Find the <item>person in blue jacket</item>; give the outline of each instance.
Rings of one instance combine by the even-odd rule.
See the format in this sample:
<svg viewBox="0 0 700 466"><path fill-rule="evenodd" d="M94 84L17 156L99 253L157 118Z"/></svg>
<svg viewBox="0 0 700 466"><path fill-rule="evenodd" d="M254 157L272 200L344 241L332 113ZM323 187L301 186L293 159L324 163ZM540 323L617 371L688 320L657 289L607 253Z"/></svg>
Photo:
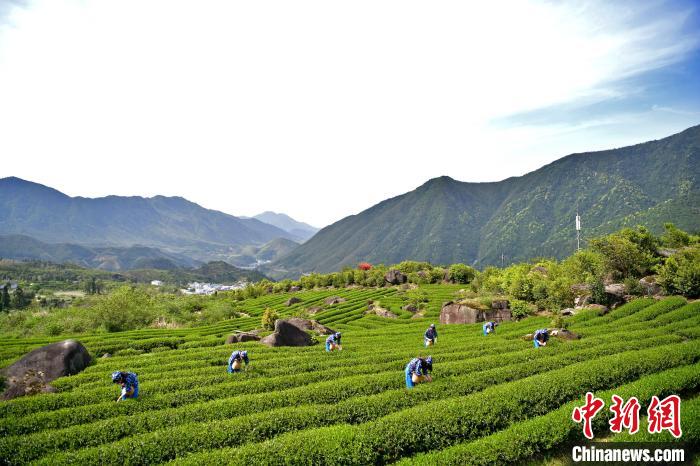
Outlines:
<svg viewBox="0 0 700 466"><path fill-rule="evenodd" d="M547 343L549 339L548 329L538 329L535 333L533 339L535 348L539 348L541 346L546 346Z"/></svg>
<svg viewBox="0 0 700 466"><path fill-rule="evenodd" d="M435 325L436 324L431 324L429 328L425 331L424 336L424 346L426 347L434 345L436 343L438 335Z"/></svg>
<svg viewBox="0 0 700 466"><path fill-rule="evenodd" d="M342 350L341 341L341 335L340 331L330 335L326 340L326 351L329 352L334 350L338 350L338 351Z"/></svg>
<svg viewBox="0 0 700 466"><path fill-rule="evenodd" d="M490 321L489 322L485 322L482 327L483 329L483 335L487 335L491 333L495 333L495 329L498 324L496 322Z"/></svg>
<svg viewBox="0 0 700 466"><path fill-rule="evenodd" d="M405 377L406 387L410 389L417 383L431 382L432 378L429 372L432 371L432 365L433 361L431 355L426 358L414 358L408 363L405 369Z"/></svg>
<svg viewBox="0 0 700 466"><path fill-rule="evenodd" d="M116 371L112 373L112 379L113 383L119 383L121 386L121 393L116 401L119 402L129 398L134 399L138 397L139 389L139 385L137 375L131 372L126 372Z"/></svg>
<svg viewBox="0 0 700 466"><path fill-rule="evenodd" d="M234 373L241 372L244 362L246 370L249 363L249 360L247 351L241 351L237 350L232 353L228 361L227 370L228 373Z"/></svg>

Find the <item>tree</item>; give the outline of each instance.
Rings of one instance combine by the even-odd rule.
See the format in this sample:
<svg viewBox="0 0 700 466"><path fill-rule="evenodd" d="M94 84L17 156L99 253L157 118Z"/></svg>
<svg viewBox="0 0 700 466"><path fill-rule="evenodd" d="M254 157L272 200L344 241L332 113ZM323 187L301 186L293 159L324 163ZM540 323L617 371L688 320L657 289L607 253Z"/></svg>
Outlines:
<svg viewBox="0 0 700 466"><path fill-rule="evenodd" d="M671 248L680 248L698 242L698 237L691 235L684 231L679 229L672 223L664 223L665 232L661 237L661 241L664 246Z"/></svg>
<svg viewBox="0 0 700 466"><path fill-rule="evenodd" d="M658 261L648 252L647 245L641 246L623 234L613 234L591 240L592 249L603 256L606 272L610 273L615 279L643 276L649 272L651 268Z"/></svg>
<svg viewBox="0 0 700 466"><path fill-rule="evenodd" d="M93 276L85 282L84 287L84 291L88 294L92 295L97 294L97 282L95 277Z"/></svg>
<svg viewBox="0 0 700 466"><path fill-rule="evenodd" d="M98 301L94 307L93 315L103 328L109 332L113 332L136 329L147 325L153 322L156 316L152 305L150 296L142 289L129 286L123 286Z"/></svg>
<svg viewBox="0 0 700 466"><path fill-rule="evenodd" d="M665 263L659 270L659 283L663 287L667 294L680 294L692 298L700 297L700 247L697 246L679 251L667 259Z"/></svg>
<svg viewBox="0 0 700 466"><path fill-rule="evenodd" d="M274 310L270 308L266 308L263 314L261 321L263 328L270 330L274 330L275 323L279 316Z"/></svg>
<svg viewBox="0 0 700 466"><path fill-rule="evenodd" d="M11 301L9 293L10 285L11 284L7 283L3 286L2 290L2 294L1 298L2 304L4 310L8 310L10 309Z"/></svg>
<svg viewBox="0 0 700 466"><path fill-rule="evenodd" d="M476 274L476 270L465 264L458 263L450 266L449 269L449 277L453 282L461 284L467 284L471 282L474 278Z"/></svg>
<svg viewBox="0 0 700 466"><path fill-rule="evenodd" d="M11 305L16 309L23 309L27 304L27 300L25 296L24 292L19 285L15 290L12 295L12 300Z"/></svg>

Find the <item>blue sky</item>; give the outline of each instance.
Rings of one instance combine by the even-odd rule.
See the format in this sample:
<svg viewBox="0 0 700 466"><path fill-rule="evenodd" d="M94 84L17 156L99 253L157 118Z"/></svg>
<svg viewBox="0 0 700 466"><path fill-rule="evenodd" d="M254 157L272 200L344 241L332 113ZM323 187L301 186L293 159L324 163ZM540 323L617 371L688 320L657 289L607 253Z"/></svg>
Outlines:
<svg viewBox="0 0 700 466"><path fill-rule="evenodd" d="M320 227L419 186L432 177L447 175L462 181L494 181L526 173L570 153L606 149L661 138L700 123L700 3L688 1L523 1L481 2L446 1L429 4L415 0L335 2L315 0L253 2L158 0L20 0L0 2L0 149L13 163L0 164L0 176L16 176L46 184L75 196L174 194L231 214L252 215L267 210L282 212Z"/></svg>

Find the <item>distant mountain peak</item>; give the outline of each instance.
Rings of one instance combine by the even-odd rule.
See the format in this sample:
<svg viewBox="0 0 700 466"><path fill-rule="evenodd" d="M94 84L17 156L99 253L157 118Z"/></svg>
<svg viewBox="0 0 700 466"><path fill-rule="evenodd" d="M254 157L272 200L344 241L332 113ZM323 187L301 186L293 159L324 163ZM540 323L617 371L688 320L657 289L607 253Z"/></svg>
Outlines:
<svg viewBox="0 0 700 466"><path fill-rule="evenodd" d="M300 241L305 241L314 235L319 229L303 222L298 221L286 214L282 213L278 213L271 211L266 211L254 216L253 218L281 229L294 236Z"/></svg>
<svg viewBox="0 0 700 466"><path fill-rule="evenodd" d="M14 176L9 176L11 177L0 178L0 189L4 192L12 191L18 193L23 192L32 193L33 195L42 194L48 196L52 196L56 198L61 198L70 199L70 197L55 189L42 184L30 181Z"/></svg>

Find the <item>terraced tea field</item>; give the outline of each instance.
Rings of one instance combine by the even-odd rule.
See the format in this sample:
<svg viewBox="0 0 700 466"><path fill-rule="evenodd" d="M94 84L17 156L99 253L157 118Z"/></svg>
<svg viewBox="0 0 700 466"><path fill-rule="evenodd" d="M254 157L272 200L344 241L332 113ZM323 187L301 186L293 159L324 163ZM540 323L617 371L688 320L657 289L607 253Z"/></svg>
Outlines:
<svg viewBox="0 0 700 466"><path fill-rule="evenodd" d="M423 286L429 298L426 319L411 319L411 313L401 310L402 296L395 288L315 291L295 293L303 302L289 307L284 305L290 294L269 295L242 303L248 316L197 329L149 330L80 337L92 354L115 353L112 358L99 359L82 373L53 382L59 393L32 396L0 403L0 459L8 464L135 464L171 462L187 464L511 464L558 452L565 443L582 438L581 426L571 421L571 411L589 390L605 400L608 407L612 394L640 399L643 414L652 395L681 394L683 440L695 446L700 438L699 405L694 397L700 389L700 302L688 303L682 298L634 301L603 316L589 310L569 318L570 329L583 337L579 340L565 341L552 338L547 348L535 349L522 335L550 325L550 317L533 317L499 326L495 335L481 336L481 325L439 326L438 344L429 350L434 359L434 382L405 390L403 367L413 356L428 354L422 346L422 332L437 316L442 302L453 298L459 286ZM223 345L225 337L235 329L259 328L262 311L269 306L284 316L314 305L335 294L347 302L325 307L316 317L320 322L342 332L344 352L326 353L322 345L302 348L269 348L257 343ZM140 380L140 399L114 403L118 391L109 378L112 370L136 371ZM49 340L5 340L0 343L0 358L4 365ZM247 373L226 374L226 360L234 348L247 349L252 363ZM400 315L396 320L363 314L370 299ZM595 433L604 436L609 412L606 407L596 418Z"/></svg>

